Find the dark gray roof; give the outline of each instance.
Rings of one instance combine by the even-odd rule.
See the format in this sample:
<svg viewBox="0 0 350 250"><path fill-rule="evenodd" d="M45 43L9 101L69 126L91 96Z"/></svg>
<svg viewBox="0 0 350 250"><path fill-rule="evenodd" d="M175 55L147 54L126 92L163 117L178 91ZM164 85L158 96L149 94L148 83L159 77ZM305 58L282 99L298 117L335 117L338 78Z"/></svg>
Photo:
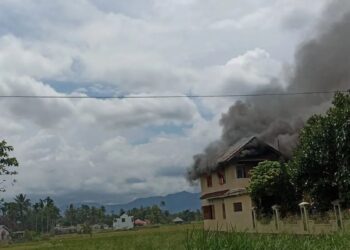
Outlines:
<svg viewBox="0 0 350 250"><path fill-rule="evenodd" d="M226 163L237 157L242 156L242 153L248 148L257 148L262 147L267 148L272 151L278 155L282 155L279 151L268 144L260 140L255 136L251 137L242 139L233 145L228 148L228 150L217 159L217 164L219 165L225 163Z"/></svg>

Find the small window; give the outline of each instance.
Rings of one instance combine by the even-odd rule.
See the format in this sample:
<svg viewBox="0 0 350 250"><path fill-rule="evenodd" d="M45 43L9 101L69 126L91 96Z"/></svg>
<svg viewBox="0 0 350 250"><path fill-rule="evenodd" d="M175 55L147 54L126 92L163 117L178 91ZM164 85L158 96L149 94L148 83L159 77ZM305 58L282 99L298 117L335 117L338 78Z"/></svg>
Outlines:
<svg viewBox="0 0 350 250"><path fill-rule="evenodd" d="M239 178L249 178L249 169L243 166L237 166L236 169L236 177Z"/></svg>
<svg viewBox="0 0 350 250"><path fill-rule="evenodd" d="M239 212L243 211L242 203L240 202L236 202L238 203L233 203L234 212Z"/></svg>
<svg viewBox="0 0 350 250"><path fill-rule="evenodd" d="M212 187L212 176L211 175L207 175L206 178L207 183L207 187Z"/></svg>
<svg viewBox="0 0 350 250"><path fill-rule="evenodd" d="M125 218L122 218L122 222L124 223L125 222Z"/></svg>
<svg viewBox="0 0 350 250"><path fill-rule="evenodd" d="M214 205L210 205L206 206L203 206L202 208L203 212L203 216L204 220L211 220L215 219L215 212Z"/></svg>
<svg viewBox="0 0 350 250"><path fill-rule="evenodd" d="M225 203L222 203L222 207L223 219L226 219L226 214Z"/></svg>
<svg viewBox="0 0 350 250"><path fill-rule="evenodd" d="M218 171L219 184L222 185L226 183L225 174L225 172L224 171L220 171L219 173Z"/></svg>

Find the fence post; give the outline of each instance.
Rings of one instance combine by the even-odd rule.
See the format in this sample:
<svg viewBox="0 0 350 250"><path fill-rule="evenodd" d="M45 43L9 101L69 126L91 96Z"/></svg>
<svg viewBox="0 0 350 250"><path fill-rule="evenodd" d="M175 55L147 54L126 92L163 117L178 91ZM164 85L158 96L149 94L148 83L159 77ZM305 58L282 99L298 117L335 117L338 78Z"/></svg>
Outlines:
<svg viewBox="0 0 350 250"><path fill-rule="evenodd" d="M310 232L309 231L309 225L308 216L308 212L306 208L309 204L308 202L301 202L299 205L301 212L302 222L303 220L304 231Z"/></svg>
<svg viewBox="0 0 350 250"><path fill-rule="evenodd" d="M343 219L341 210L340 201L338 200L336 200L332 202L333 207L334 209L336 221L338 228L339 229L343 230L344 226L343 228Z"/></svg>
<svg viewBox="0 0 350 250"><path fill-rule="evenodd" d="M257 227L256 212L256 207L252 207L252 217L253 225L253 229L257 231Z"/></svg>
<svg viewBox="0 0 350 250"><path fill-rule="evenodd" d="M275 220L275 225L277 232L279 229L279 218L280 220L279 215L279 210L280 206L276 205L273 205L272 208L274 214Z"/></svg>

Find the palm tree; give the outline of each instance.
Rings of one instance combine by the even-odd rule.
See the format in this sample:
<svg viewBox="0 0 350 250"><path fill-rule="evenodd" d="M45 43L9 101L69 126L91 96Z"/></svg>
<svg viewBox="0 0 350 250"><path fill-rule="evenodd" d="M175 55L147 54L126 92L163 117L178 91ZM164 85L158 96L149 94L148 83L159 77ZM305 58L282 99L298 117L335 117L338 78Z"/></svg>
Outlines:
<svg viewBox="0 0 350 250"><path fill-rule="evenodd" d="M75 209L73 204L70 204L68 209L66 209L65 214L66 219L67 219L71 226L74 224L76 216L76 209Z"/></svg>
<svg viewBox="0 0 350 250"><path fill-rule="evenodd" d="M33 209L35 214L35 231L38 232L38 215L40 211L40 203L36 203L33 205Z"/></svg>
<svg viewBox="0 0 350 250"><path fill-rule="evenodd" d="M48 197L41 201L44 207L44 211L46 215L46 229L48 233L51 228L51 227L56 221L59 217L59 210L55 205L53 200L49 197Z"/></svg>
<svg viewBox="0 0 350 250"><path fill-rule="evenodd" d="M24 216L28 211L31 205L30 200L31 199L27 199L26 195L22 194L20 194L16 196L14 200L16 205L17 210L19 217L19 219L23 227L24 220Z"/></svg>

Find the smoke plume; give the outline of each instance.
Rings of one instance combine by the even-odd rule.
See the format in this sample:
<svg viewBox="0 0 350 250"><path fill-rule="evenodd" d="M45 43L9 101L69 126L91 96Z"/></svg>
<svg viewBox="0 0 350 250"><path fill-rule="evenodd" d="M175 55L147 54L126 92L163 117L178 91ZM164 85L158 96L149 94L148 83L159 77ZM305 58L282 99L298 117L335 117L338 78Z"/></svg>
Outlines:
<svg viewBox="0 0 350 250"><path fill-rule="evenodd" d="M188 173L188 180L196 180L202 174L216 169L216 160L228 147L233 145L241 139L255 136L275 146L277 141L281 152L287 155L291 155L293 148L297 145L298 133L306 121L312 114L324 112L330 105L333 94L318 94L316 95L274 96L264 96L247 98L243 101L238 101L231 106L226 114L223 114L220 123L222 127L222 136L220 140L209 145L202 154L195 155L193 164ZM337 1L332 4L324 14L324 19L319 23L317 35L299 45L295 55L295 64L289 77L287 87L282 87L282 85L275 82L256 91L256 93L278 93L345 90L350 88L350 10L349 5L344 1ZM348 11L344 11L345 5Z"/></svg>

